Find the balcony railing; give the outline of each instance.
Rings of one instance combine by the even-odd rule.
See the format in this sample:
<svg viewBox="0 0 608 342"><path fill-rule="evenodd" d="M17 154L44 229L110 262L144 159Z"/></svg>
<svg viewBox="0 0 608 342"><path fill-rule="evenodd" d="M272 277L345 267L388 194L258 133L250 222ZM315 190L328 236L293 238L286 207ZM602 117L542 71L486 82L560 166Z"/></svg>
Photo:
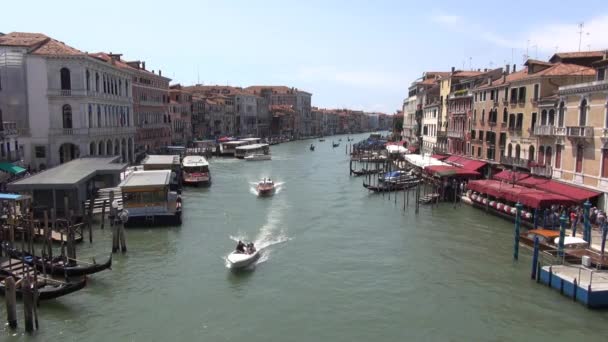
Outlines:
<svg viewBox="0 0 608 342"><path fill-rule="evenodd" d="M497 125L497 122L495 121L488 121L488 125L491 127L493 127Z"/></svg>
<svg viewBox="0 0 608 342"><path fill-rule="evenodd" d="M462 131L447 131L447 136L450 138L464 139L464 132Z"/></svg>
<svg viewBox="0 0 608 342"><path fill-rule="evenodd" d="M537 136L554 136L555 134L555 128L557 128L553 125L538 125L534 127L533 134Z"/></svg>
<svg viewBox="0 0 608 342"><path fill-rule="evenodd" d="M502 164L512 166L529 169L529 161L526 159L519 158L506 156L502 155L500 160Z"/></svg>
<svg viewBox="0 0 608 342"><path fill-rule="evenodd" d="M2 124L3 131L2 132L4 136L15 135L16 135L18 134L18 130L16 122L10 122L4 121Z"/></svg>
<svg viewBox="0 0 608 342"><path fill-rule="evenodd" d="M568 126L570 127L566 127L566 135L570 138L593 138L594 132L594 127L586 126Z"/></svg>
<svg viewBox="0 0 608 342"><path fill-rule="evenodd" d="M548 178L552 177L553 171L551 166L544 165L540 165L536 166L530 166L531 174L544 177L548 177Z"/></svg>

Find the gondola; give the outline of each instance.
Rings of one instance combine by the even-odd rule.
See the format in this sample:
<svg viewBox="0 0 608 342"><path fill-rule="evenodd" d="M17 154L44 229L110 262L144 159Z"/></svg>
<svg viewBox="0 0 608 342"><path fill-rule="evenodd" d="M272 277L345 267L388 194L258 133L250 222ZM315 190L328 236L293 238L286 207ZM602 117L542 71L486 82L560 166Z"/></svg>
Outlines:
<svg viewBox="0 0 608 342"><path fill-rule="evenodd" d="M359 170L354 170L352 171L353 175L357 176L361 176L366 175L380 173L385 171L381 169L376 170L374 169L361 169Z"/></svg>
<svg viewBox="0 0 608 342"><path fill-rule="evenodd" d="M341 144L339 143L333 143L332 141L332 145L334 149L335 148L339 146Z"/></svg>
<svg viewBox="0 0 608 342"><path fill-rule="evenodd" d="M378 192L385 192L398 191L408 189L415 186L420 182L417 180L411 180L407 181L392 183L381 183L378 185L374 185L363 183L363 187L371 191Z"/></svg>
<svg viewBox="0 0 608 342"><path fill-rule="evenodd" d="M54 281L49 279L45 280L39 278L37 289L38 293L38 300L48 300L57 298L80 290L86 286L86 278L83 278L75 282L68 282ZM11 275L17 283L21 278L15 274L6 270L0 269L0 294L5 295L5 287L4 280ZM17 286L16 291L17 297L22 298L22 292L21 287Z"/></svg>
<svg viewBox="0 0 608 342"><path fill-rule="evenodd" d="M314 151L315 150L315 146L313 145L311 145L309 149L311 150L309 151Z"/></svg>
<svg viewBox="0 0 608 342"><path fill-rule="evenodd" d="M93 274L107 269L111 269L112 262L112 258L111 254L106 262L102 263L96 263L85 265L65 265L63 257L57 257L52 260L44 260L43 258L26 253L13 249L7 251L11 257L24 261L27 265L34 266L41 272L43 271L43 263L44 265L44 271L52 275L74 277Z"/></svg>

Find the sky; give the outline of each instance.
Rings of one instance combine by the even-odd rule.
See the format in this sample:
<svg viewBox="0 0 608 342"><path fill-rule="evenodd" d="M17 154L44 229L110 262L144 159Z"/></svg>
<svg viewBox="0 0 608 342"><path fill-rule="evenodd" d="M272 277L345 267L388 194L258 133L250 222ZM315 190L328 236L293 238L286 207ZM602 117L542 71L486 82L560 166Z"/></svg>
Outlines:
<svg viewBox="0 0 608 342"><path fill-rule="evenodd" d="M40 32L83 51L122 53L125 60L144 60L149 70L161 70L176 83L187 85L199 83L238 86L261 85L286 85L312 92L312 105L329 108L347 108L392 113L401 108L408 86L425 71L449 71L452 66L461 69L495 68L508 64L522 65L526 57L546 60L556 51L578 51L581 35L581 50L608 50L608 8L603 0L589 0L565 6L553 1L414 1L350 1L232 0L142 1L112 0L94 1L0 0L0 32ZM580 36L578 25L581 21L584 25Z"/></svg>

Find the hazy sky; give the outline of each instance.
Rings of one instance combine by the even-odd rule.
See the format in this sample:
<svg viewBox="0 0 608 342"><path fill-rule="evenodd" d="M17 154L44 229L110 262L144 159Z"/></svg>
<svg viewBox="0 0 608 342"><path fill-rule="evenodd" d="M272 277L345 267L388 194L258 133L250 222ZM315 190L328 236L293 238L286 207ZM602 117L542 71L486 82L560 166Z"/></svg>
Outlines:
<svg viewBox="0 0 608 342"><path fill-rule="evenodd" d="M427 70L449 70L451 66L473 68L495 67L509 63L522 64L527 45L530 58L546 59L556 50L579 50L578 22L584 22L582 50L608 48L608 9L604 0L589 0L562 5L555 1L342 1L292 1L286 0L250 1L206 0L176 1L51 1L3 0L0 4L0 32L22 31L43 33L84 51L101 51L121 53L126 60L145 60L149 69L162 69L165 75L182 84L200 83L245 86L257 84L285 84L313 92L313 105L325 107L346 107L391 113L400 107L409 84Z"/></svg>

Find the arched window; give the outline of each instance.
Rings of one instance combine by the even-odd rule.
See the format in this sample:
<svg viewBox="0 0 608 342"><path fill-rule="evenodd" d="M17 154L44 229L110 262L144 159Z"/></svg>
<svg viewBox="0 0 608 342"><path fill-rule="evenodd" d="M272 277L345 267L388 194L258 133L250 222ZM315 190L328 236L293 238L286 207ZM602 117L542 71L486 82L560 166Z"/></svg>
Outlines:
<svg viewBox="0 0 608 342"><path fill-rule="evenodd" d="M584 98L581 102L580 106L579 125L580 126L586 126L587 108L587 100L585 99Z"/></svg>
<svg viewBox="0 0 608 342"><path fill-rule="evenodd" d="M555 125L555 111L554 109L550 109L548 115L548 125Z"/></svg>
<svg viewBox="0 0 608 342"><path fill-rule="evenodd" d="M528 155L528 159L529 161L533 161L534 159L535 150L534 146L530 146ZM540 159L539 160L540 162Z"/></svg>
<svg viewBox="0 0 608 342"><path fill-rule="evenodd" d="M505 107L503 111L503 118L502 122L506 124L508 120L508 111L506 107Z"/></svg>
<svg viewBox="0 0 608 342"><path fill-rule="evenodd" d="M89 155L94 156L96 154L95 149L96 145L95 142L91 142L90 144L90 148Z"/></svg>
<svg viewBox="0 0 608 342"><path fill-rule="evenodd" d="M61 90L71 90L71 79L70 70L64 67L60 70L60 74Z"/></svg>
<svg viewBox="0 0 608 342"><path fill-rule="evenodd" d="M476 121L477 119L477 114L476 109L474 109L473 114L473 120Z"/></svg>
<svg viewBox="0 0 608 342"><path fill-rule="evenodd" d="M485 109L482 110L481 119L480 118L481 122L484 122L485 120Z"/></svg>
<svg viewBox="0 0 608 342"><path fill-rule="evenodd" d="M97 118L96 127L101 127L101 123L102 119L101 114L101 105L97 105Z"/></svg>
<svg viewBox="0 0 608 342"><path fill-rule="evenodd" d="M86 90L89 91L90 91L90 73L88 69L87 68L85 75L86 73Z"/></svg>
<svg viewBox="0 0 608 342"><path fill-rule="evenodd" d="M545 152L545 157L544 159L545 165L551 166L552 164L552 150L551 146L547 146Z"/></svg>
<svg viewBox="0 0 608 342"><path fill-rule="evenodd" d="M517 115L516 130L521 130L523 126L523 113L518 113Z"/></svg>
<svg viewBox="0 0 608 342"><path fill-rule="evenodd" d="M544 146L540 146L539 148L538 155L538 163L540 164L544 164L544 156L545 148Z"/></svg>
<svg viewBox="0 0 608 342"><path fill-rule="evenodd" d="M72 125L72 111L71 106L67 104L63 106L62 110L63 128L73 128Z"/></svg>
<svg viewBox="0 0 608 342"><path fill-rule="evenodd" d="M512 144L510 143L508 144L507 155L508 157L512 157Z"/></svg>
<svg viewBox="0 0 608 342"><path fill-rule="evenodd" d="M521 157L521 148L519 144L517 144L515 148L515 158L520 159Z"/></svg>
<svg viewBox="0 0 608 342"><path fill-rule="evenodd" d="M515 123L516 125L515 118L515 114L511 113L509 116L509 122L508 126L511 130L515 129Z"/></svg>
<svg viewBox="0 0 608 342"><path fill-rule="evenodd" d="M100 78L98 73L96 71L95 76L95 91L98 92L100 91Z"/></svg>
<svg viewBox="0 0 608 342"><path fill-rule="evenodd" d="M119 80L119 95L122 96L122 80Z"/></svg>
<svg viewBox="0 0 608 342"><path fill-rule="evenodd" d="M583 145L577 145L576 153L576 157L575 172L578 173L582 173L583 163L584 149Z"/></svg>
<svg viewBox="0 0 608 342"><path fill-rule="evenodd" d="M3 121L3 118L2 111L0 108L0 123L4 122ZM4 131L4 127L1 123L0 126L0 131Z"/></svg>
<svg viewBox="0 0 608 342"><path fill-rule="evenodd" d="M563 101L561 101L559 106L558 123L559 127L563 127L564 126L565 112L565 106Z"/></svg>
<svg viewBox="0 0 608 342"><path fill-rule="evenodd" d="M541 125L547 125L547 112L546 110L542 110L541 113Z"/></svg>
<svg viewBox="0 0 608 342"><path fill-rule="evenodd" d="M98 150L97 150L99 155L104 155L105 150L104 147L104 143L103 141L99 141L98 146Z"/></svg>

